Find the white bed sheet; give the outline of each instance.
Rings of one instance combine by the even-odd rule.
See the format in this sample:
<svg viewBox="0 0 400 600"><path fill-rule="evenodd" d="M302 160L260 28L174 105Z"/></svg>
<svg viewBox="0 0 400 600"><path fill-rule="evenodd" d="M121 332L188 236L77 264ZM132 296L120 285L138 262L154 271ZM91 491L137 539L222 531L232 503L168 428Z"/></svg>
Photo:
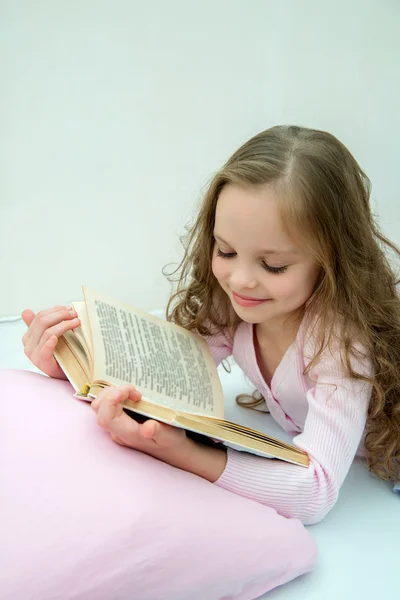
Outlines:
<svg viewBox="0 0 400 600"><path fill-rule="evenodd" d="M370 476L362 461L355 461L341 490L338 502L322 523L308 528L316 540L319 548L319 560L314 572L293 581L262 597L269 600L372 600L379 597L383 600L394 600L400 598L400 587L398 573L400 566L400 494L395 494L389 485ZM239 368L233 364L229 375L220 367L220 374L226 398L226 418L254 427L286 440L291 440L273 421L270 416L238 407L234 400L237 393L252 389ZM10 322L0 321L0 368L8 368L36 370L24 355L21 340L26 327L21 320Z"/></svg>

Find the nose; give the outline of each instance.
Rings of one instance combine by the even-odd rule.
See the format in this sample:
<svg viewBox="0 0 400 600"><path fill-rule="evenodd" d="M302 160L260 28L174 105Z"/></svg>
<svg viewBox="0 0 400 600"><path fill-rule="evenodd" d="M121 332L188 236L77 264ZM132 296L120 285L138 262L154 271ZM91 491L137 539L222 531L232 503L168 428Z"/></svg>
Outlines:
<svg viewBox="0 0 400 600"><path fill-rule="evenodd" d="M238 292L256 288L258 284L257 278L255 276L251 267L237 261L233 267L230 276L229 281L231 289Z"/></svg>

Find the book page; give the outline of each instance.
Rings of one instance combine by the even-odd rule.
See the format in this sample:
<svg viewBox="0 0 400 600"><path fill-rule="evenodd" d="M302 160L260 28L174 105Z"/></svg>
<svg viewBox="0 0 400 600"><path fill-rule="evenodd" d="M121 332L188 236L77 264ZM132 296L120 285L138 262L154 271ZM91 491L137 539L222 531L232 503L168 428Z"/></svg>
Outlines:
<svg viewBox="0 0 400 600"><path fill-rule="evenodd" d="M88 373L85 368L84 362L80 361L75 353L71 349L71 345L67 343L66 336L65 334L60 337L54 352L54 356L62 368L76 392L82 391L83 386L88 383ZM72 332L65 332L72 335L73 336Z"/></svg>
<svg viewBox="0 0 400 600"><path fill-rule="evenodd" d="M79 363L83 371L86 373L87 383L90 377L90 363L85 349L82 345L75 331L66 331L63 335L64 341L74 355L76 359Z"/></svg>
<svg viewBox="0 0 400 600"><path fill-rule="evenodd" d="M77 337L84 348L88 356L89 363L92 371L93 356L93 352L91 336L90 326L88 318L87 313L85 302L73 302L72 305L76 311L81 323L80 327L75 328L74 331Z"/></svg>
<svg viewBox="0 0 400 600"><path fill-rule="evenodd" d="M223 393L217 370L207 344L202 338L182 328L121 302L111 299L84 287L84 293L93 344L94 360L94 380L107 382L113 385L124 383L131 383L141 392L146 400L185 412L223 418Z"/></svg>

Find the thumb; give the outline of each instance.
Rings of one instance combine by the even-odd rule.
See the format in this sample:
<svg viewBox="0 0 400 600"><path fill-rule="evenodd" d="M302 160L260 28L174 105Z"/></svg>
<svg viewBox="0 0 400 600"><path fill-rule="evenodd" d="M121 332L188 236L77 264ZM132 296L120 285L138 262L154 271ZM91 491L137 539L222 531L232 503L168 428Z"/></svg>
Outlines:
<svg viewBox="0 0 400 600"><path fill-rule="evenodd" d="M29 309L25 309L21 314L21 316L26 325L29 327L35 317L35 313L31 310Z"/></svg>
<svg viewBox="0 0 400 600"><path fill-rule="evenodd" d="M141 438L150 439L158 446L165 448L175 447L182 442L186 434L183 429L177 428L149 419L141 426L140 430Z"/></svg>
<svg viewBox="0 0 400 600"><path fill-rule="evenodd" d="M160 433L162 437L162 431L161 424L155 420L149 419L142 424L141 431L142 437L149 439L152 439L158 443L160 440Z"/></svg>

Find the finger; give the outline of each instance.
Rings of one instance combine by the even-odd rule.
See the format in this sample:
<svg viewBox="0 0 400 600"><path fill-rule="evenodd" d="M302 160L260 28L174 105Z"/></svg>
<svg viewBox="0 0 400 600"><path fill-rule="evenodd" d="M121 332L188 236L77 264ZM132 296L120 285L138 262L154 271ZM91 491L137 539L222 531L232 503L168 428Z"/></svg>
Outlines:
<svg viewBox="0 0 400 600"><path fill-rule="evenodd" d="M122 403L127 400L138 401L142 397L142 393L135 389L133 385L129 384L125 384L118 387L113 387L107 388L107 395L106 397L107 401L116 406ZM102 394L100 401L101 403L104 399L104 396Z"/></svg>
<svg viewBox="0 0 400 600"><path fill-rule="evenodd" d="M24 352L31 362L46 373L51 376L55 369L59 372L58 364L53 355L59 339L59 336L55 335L51 335L51 333L45 332L45 333L37 346L34 345L32 340L29 340L24 349ZM74 321L68 322L58 332L60 335L69 329L73 329L79 325L78 319L74 324ZM49 345L50 338L52 340Z"/></svg>
<svg viewBox="0 0 400 600"><path fill-rule="evenodd" d="M53 307L53 308L42 311L36 314L29 309L21 314L21 316L29 319L31 313L34 315L32 320L29 322L27 331L23 337L23 342L25 346L28 341L36 329L37 330L39 324L41 320L51 314L57 313L62 310L66 312L68 311L68 307Z"/></svg>
<svg viewBox="0 0 400 600"><path fill-rule="evenodd" d="M152 420L148 420L141 426L140 433L141 437L147 440L151 439L157 446L166 448L175 446L175 447L183 441L186 435L185 431L183 429L177 428Z"/></svg>
<svg viewBox="0 0 400 600"><path fill-rule="evenodd" d="M21 314L21 316L26 325L29 327L33 320L35 316L35 314L32 310L28 309L25 309Z"/></svg>
<svg viewBox="0 0 400 600"><path fill-rule="evenodd" d="M105 429L109 429L113 420L120 416L123 411L120 405L122 395L120 389L114 388L108 388L100 393L98 397L97 420L98 424Z"/></svg>
<svg viewBox="0 0 400 600"><path fill-rule="evenodd" d="M100 406L100 402L97 396L91 403L91 407L94 411L97 414L99 406Z"/></svg>
<svg viewBox="0 0 400 600"><path fill-rule="evenodd" d="M111 395L115 395L115 392L117 392L117 399L118 397L119 388L113 388L109 387L104 390L102 390L96 398L91 402L91 406L94 411L97 412L101 405L103 401L110 401L109 397L111 393ZM118 405L118 402L116 398L115 401Z"/></svg>
<svg viewBox="0 0 400 600"><path fill-rule="evenodd" d="M38 343L35 343L35 339L32 335L25 344L25 354L34 362L41 362L43 359L42 354L42 350L49 340L49 339L55 335L57 339L63 335L66 331L74 329L80 325L80 321L77 317L73 319L63 322L46 330L45 331Z"/></svg>
<svg viewBox="0 0 400 600"><path fill-rule="evenodd" d="M26 345L31 336L31 331L30 327L36 315L34 312L29 309L22 311L21 316L28 328L24 334L22 338L22 342L24 346Z"/></svg>
<svg viewBox="0 0 400 600"><path fill-rule="evenodd" d="M118 388L122 393L122 398L123 400L127 400L138 401L142 397L142 393L137 390L136 389L132 384L124 384Z"/></svg>
<svg viewBox="0 0 400 600"><path fill-rule="evenodd" d="M121 417L111 422L110 428L108 430L113 440L120 444L125 445L132 448L136 448L140 446L140 425L134 420L129 417L124 413L122 413Z"/></svg>
<svg viewBox="0 0 400 600"><path fill-rule="evenodd" d="M62 308L54 308L39 312L34 318L25 336L25 344L29 342L34 346L37 346L44 332L51 327L63 321L70 320L77 317L77 315L73 308L68 308L64 307Z"/></svg>
<svg viewBox="0 0 400 600"><path fill-rule="evenodd" d="M41 348L46 344L49 339L55 335L58 339L65 333L70 330L77 328L81 323L78 317L68 320L64 321L45 330L39 342L38 347L39 351L41 351Z"/></svg>
<svg viewBox="0 0 400 600"><path fill-rule="evenodd" d="M119 398L121 395L120 388L114 387L107 387L101 391L97 397L91 402L91 406L96 413L103 402L115 402L115 404L119 404Z"/></svg>
<svg viewBox="0 0 400 600"><path fill-rule="evenodd" d="M41 349L40 355L40 359L36 360L34 355L31 360L40 369L52 378L56 378L65 379L65 374L63 370L55 358L54 355L55 350L58 343L58 339L56 336L52 336Z"/></svg>
<svg viewBox="0 0 400 600"><path fill-rule="evenodd" d="M45 364L53 361L56 362L53 355L58 342L57 336L53 335L47 341L43 346L40 353L41 363Z"/></svg>
<svg viewBox="0 0 400 600"><path fill-rule="evenodd" d="M99 414L100 407L105 403L115 408L119 407L118 411L116 411L113 418L122 414L122 403L129 399L137 402L142 396L141 392L138 392L130 383L116 388L108 388L100 393L95 400L92 401L91 406L95 413ZM111 413L110 409L101 413L101 418L106 419Z"/></svg>
<svg viewBox="0 0 400 600"><path fill-rule="evenodd" d="M101 404L98 409L97 414L97 421L98 425L104 429L109 430L111 423L115 417L115 412L116 412L115 408L111 405L107 404Z"/></svg>
<svg viewBox="0 0 400 600"><path fill-rule="evenodd" d="M136 447L138 445L140 437L140 426L137 422L122 411L117 418L114 418L110 410L112 407L102 404L97 414L97 422L101 427L109 432L113 438L115 437L122 441L118 442L132 447Z"/></svg>
<svg viewBox="0 0 400 600"><path fill-rule="evenodd" d="M32 331L30 328L34 320L37 315L30 309L25 309L21 314L21 316L25 323L28 327L28 329L24 336L23 336L22 340L25 346L27 340L30 338ZM53 311L64 309L68 309L68 307L64 307L58 306L42 312L46 312Z"/></svg>

